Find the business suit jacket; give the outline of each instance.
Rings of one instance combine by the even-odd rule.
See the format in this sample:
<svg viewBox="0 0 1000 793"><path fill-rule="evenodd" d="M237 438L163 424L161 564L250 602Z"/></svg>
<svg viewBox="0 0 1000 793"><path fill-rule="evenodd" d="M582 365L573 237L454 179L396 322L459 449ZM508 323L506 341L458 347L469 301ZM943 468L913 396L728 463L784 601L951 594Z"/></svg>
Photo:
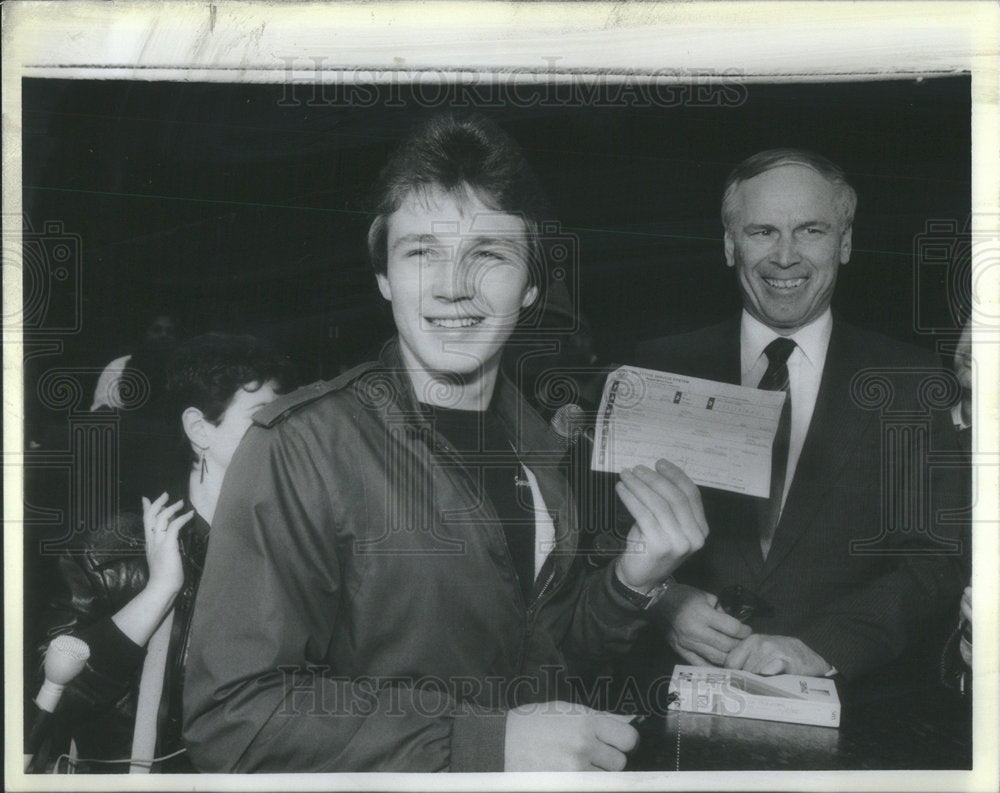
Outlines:
<svg viewBox="0 0 1000 793"><path fill-rule="evenodd" d="M763 559L757 531L757 499L710 488L701 489L711 532L704 548L681 569L678 578L715 594L732 583L748 587L773 605L773 614L753 621L754 632L796 636L850 679L901 656L916 637L956 603L962 587L961 555L967 535L962 507L969 502L961 487L955 439L944 410L928 410L937 401L948 404L940 389L952 385L933 354L851 326L835 318L815 409L769 554ZM688 334L645 342L636 350L638 366L740 384L740 318L735 319Z"/></svg>

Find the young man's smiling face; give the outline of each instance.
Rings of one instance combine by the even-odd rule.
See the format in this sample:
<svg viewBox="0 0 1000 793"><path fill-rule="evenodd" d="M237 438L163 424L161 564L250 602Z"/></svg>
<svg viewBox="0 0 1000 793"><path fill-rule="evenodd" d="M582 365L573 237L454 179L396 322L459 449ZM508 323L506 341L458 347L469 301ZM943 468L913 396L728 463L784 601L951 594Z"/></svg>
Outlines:
<svg viewBox="0 0 1000 793"><path fill-rule="evenodd" d="M504 344L517 324L521 309L530 306L538 296L538 288L530 284L526 228L522 218L490 209L469 189L450 193L434 186L412 194L386 219L387 259L386 273L377 275L380 292L390 302L400 339L402 356L421 401L434 402L428 383L437 375L458 375L461 382L476 383L484 379L491 393Z"/></svg>
<svg viewBox="0 0 1000 793"><path fill-rule="evenodd" d="M789 164L769 170L739 185L733 197L732 221L724 236L727 264L737 268L744 305L749 313L782 335L788 335L820 316L829 306L835 286L839 266L848 262L851 251L851 229L839 200L839 188L808 166Z"/></svg>

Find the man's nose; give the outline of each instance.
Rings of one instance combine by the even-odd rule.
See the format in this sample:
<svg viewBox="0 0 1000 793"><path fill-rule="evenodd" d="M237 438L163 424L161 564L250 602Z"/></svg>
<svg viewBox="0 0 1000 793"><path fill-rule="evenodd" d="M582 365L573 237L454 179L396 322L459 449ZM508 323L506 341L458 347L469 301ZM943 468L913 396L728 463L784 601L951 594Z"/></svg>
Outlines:
<svg viewBox="0 0 1000 793"><path fill-rule="evenodd" d="M464 257L456 251L452 251L441 259L435 266L433 272L432 293L435 298L452 302L471 298L474 293L474 286L470 268Z"/></svg>
<svg viewBox="0 0 1000 793"><path fill-rule="evenodd" d="M787 268L799 262L800 256L797 249L797 243L793 235L782 235L782 237L776 242L771 254L771 260L780 267Z"/></svg>

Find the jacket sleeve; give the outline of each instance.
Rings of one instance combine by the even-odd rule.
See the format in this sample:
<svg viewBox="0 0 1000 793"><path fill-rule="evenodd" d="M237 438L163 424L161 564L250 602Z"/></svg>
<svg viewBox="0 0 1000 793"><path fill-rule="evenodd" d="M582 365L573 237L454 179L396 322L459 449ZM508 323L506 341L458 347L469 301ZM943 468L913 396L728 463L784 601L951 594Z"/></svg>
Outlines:
<svg viewBox="0 0 1000 793"><path fill-rule="evenodd" d="M43 639L38 651L38 683L43 679L44 654L51 640L57 635L71 634L85 641L90 649L90 656L82 672L67 685L60 700L59 718L67 724L79 724L100 716L130 690L144 657L144 649L122 633L111 619L112 615L143 588L146 578L144 551L140 542L134 540L134 517L128 514L117 519L113 525L93 532L85 544L65 553L59 558L57 587L43 615Z"/></svg>
<svg viewBox="0 0 1000 793"><path fill-rule="evenodd" d="M573 486L578 537L579 589L573 609L573 618L564 648L572 659L585 662L587 668L603 673L609 663L628 653L640 632L648 623L647 614L619 594L612 585L617 559L626 549L625 539L632 524L632 518L615 493L616 475L591 471L590 464L593 448L592 440L585 434L579 442L579 450L571 462L570 480Z"/></svg>
<svg viewBox="0 0 1000 793"><path fill-rule="evenodd" d="M625 655L631 648L638 634L647 624L645 613L614 590L611 583L615 566L613 561L596 570L590 570L584 573L565 650L572 658L585 661L588 668L601 670L609 662Z"/></svg>
<svg viewBox="0 0 1000 793"><path fill-rule="evenodd" d="M931 471L927 481L930 492L928 520L934 536L917 531L888 533L884 540L886 571L866 584L830 602L798 637L848 679L856 678L913 648L922 639L921 632L956 605L966 582L965 566L970 540L967 516L971 499L955 434L943 419L936 423L932 449L951 461ZM917 514L920 489L910 489L901 497L902 508Z"/></svg>
<svg viewBox="0 0 1000 793"><path fill-rule="evenodd" d="M342 554L337 528L337 492L350 492L352 509L363 508L359 478L333 471L307 432L300 432L287 421L272 429L252 428L242 442L227 473L216 514L194 613L184 692L184 737L196 768L210 772L435 771L502 770L505 714L457 706L446 692L366 678L364 669L335 669L326 662L342 602L349 597L341 574Z"/></svg>

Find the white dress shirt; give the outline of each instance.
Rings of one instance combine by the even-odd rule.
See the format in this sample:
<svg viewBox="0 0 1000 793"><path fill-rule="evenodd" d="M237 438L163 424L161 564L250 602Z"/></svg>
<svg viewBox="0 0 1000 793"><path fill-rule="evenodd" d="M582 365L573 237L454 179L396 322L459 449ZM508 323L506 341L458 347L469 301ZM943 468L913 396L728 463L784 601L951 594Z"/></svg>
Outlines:
<svg viewBox="0 0 1000 793"><path fill-rule="evenodd" d="M789 386L792 408L788 459L782 501L784 507L811 420L819 390L833 323L831 311L828 307L823 314L788 337L795 341L796 347L788 358ZM763 349L780 335L744 310L742 314L740 337L741 363L741 385L756 387L767 369L768 361Z"/></svg>

